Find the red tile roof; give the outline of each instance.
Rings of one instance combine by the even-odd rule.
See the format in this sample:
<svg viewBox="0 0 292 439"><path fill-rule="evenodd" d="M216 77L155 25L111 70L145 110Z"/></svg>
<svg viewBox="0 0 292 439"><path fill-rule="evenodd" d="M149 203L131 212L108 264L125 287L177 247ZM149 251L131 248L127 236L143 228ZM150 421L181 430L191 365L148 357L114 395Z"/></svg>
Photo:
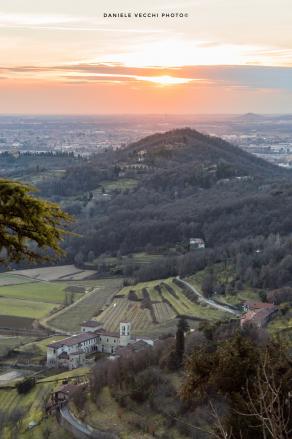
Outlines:
<svg viewBox="0 0 292 439"><path fill-rule="evenodd" d="M246 306L250 309L253 310L261 309L272 308L274 307L274 305L270 303L259 302L251 301L247 301L243 304Z"/></svg>
<svg viewBox="0 0 292 439"><path fill-rule="evenodd" d="M119 338L120 336L121 335L117 332L111 332L103 330L101 331L95 331L96 336L97 335L110 337Z"/></svg>
<svg viewBox="0 0 292 439"><path fill-rule="evenodd" d="M90 320L83 322L81 326L84 327L92 327L90 328L98 327L102 325L102 323L95 320Z"/></svg>
<svg viewBox="0 0 292 439"><path fill-rule="evenodd" d="M262 325L265 323L267 318L272 315L277 311L277 307L273 305L272 307L268 307L255 310L256 311L251 311L251 310L242 315L241 320L241 325L243 325L248 322L252 322L259 323Z"/></svg>
<svg viewBox="0 0 292 439"><path fill-rule="evenodd" d="M96 338L97 334L95 332L93 333L84 332L84 333L79 334L50 344L47 347L57 349L63 346L72 346L94 338Z"/></svg>
<svg viewBox="0 0 292 439"><path fill-rule="evenodd" d="M259 310L254 317L253 320L259 322L259 323L263 323L267 317L268 317L274 313L277 309L275 306L274 307L269 309L267 308Z"/></svg>

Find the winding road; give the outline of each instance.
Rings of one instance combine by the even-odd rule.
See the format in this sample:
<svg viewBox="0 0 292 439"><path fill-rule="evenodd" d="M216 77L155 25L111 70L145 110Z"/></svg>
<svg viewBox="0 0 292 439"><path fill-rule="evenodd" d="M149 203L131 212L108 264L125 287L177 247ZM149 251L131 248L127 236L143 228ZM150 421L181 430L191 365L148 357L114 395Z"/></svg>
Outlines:
<svg viewBox="0 0 292 439"><path fill-rule="evenodd" d="M87 424L83 423L76 418L70 411L66 405L60 409L60 414L63 419L72 426L76 433L76 437L78 437L78 433L82 433L86 437L90 438L109 439L120 439L115 433L97 430Z"/></svg>
<svg viewBox="0 0 292 439"><path fill-rule="evenodd" d="M219 304L214 301L210 299L205 298L194 286L177 276L176 279L195 293L198 297L200 302L203 302L213 307L222 311L230 313L238 317L241 313L240 312L233 309L227 305L226 306L221 304Z"/></svg>

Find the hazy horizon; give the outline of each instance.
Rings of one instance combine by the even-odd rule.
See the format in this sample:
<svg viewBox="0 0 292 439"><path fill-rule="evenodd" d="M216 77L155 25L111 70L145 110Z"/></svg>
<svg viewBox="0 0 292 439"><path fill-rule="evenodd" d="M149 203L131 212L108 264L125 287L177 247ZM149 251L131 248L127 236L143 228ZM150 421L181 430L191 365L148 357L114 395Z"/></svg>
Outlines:
<svg viewBox="0 0 292 439"><path fill-rule="evenodd" d="M186 116L193 117L216 117L214 116L224 117L241 116L252 115L265 117L274 116L292 116L292 112L272 113L262 113L250 111L245 112L223 113L158 113L0 113L0 117L44 117L48 116L49 117L53 116L60 117L90 117L101 116L112 117L145 116L178 117L182 117Z"/></svg>

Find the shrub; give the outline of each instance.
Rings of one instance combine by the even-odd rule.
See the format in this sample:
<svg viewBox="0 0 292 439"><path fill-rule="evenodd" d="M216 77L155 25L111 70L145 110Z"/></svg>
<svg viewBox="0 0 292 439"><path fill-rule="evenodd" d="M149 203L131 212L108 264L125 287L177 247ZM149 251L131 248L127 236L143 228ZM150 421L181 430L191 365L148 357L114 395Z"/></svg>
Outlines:
<svg viewBox="0 0 292 439"><path fill-rule="evenodd" d="M25 394L29 392L35 385L36 382L34 377L28 377L30 378L26 378L20 382L16 384L17 392L20 394Z"/></svg>
<svg viewBox="0 0 292 439"><path fill-rule="evenodd" d="M134 290L130 290L128 294L128 300L135 301L139 301L139 299L135 291Z"/></svg>

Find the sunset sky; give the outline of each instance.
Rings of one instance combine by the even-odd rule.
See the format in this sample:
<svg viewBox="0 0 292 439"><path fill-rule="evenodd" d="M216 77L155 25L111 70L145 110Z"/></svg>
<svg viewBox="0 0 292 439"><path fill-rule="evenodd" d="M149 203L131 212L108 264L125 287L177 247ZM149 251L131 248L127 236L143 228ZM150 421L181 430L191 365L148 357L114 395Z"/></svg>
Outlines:
<svg viewBox="0 0 292 439"><path fill-rule="evenodd" d="M180 113L242 113L247 111L266 113L292 113L292 0L150 0L146 1L120 0L14 0L0 1L0 113L55 114ZM186 13L189 17L177 18L104 18L103 13L126 13L132 12L173 13L179 12Z"/></svg>

